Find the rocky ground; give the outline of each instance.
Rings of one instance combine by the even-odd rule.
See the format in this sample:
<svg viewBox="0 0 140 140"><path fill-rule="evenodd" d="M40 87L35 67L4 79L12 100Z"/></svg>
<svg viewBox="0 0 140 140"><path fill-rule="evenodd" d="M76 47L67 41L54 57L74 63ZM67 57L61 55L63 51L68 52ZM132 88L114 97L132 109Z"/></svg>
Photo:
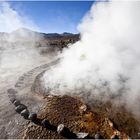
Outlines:
<svg viewBox="0 0 140 140"><path fill-rule="evenodd" d="M8 89L7 93L10 94L10 97L13 97L20 101L23 104L27 106L29 112L34 112L38 114L37 118L38 117L41 121L45 119L49 120L50 124L54 126L54 130L50 130L46 127L44 128L41 123L37 124L27 119L25 119L19 114L15 110L15 106L10 103L10 98L8 99L6 111L1 112L2 119L1 123L2 129L1 138L27 138L34 139L41 138L39 139L62 138L74 138L70 136L61 135L57 132L57 128L60 124L64 124L65 127L69 129L73 137L73 132L76 136L80 133L88 134L88 138L94 138L98 133L103 138L111 138L116 135L120 138L125 139L129 136L133 138L138 138L139 126L139 121L136 120L131 113L127 111L124 107L120 106L114 106L109 102L103 103L96 101L93 102L96 103L89 106L82 98L66 96L55 96L49 97L51 96L46 96L44 91L39 87L41 87L39 83L39 78L43 75L44 71L48 70L54 66L59 62L59 58L49 63L39 66L27 72L19 77L13 88L15 91L14 93Z"/></svg>
<svg viewBox="0 0 140 140"><path fill-rule="evenodd" d="M91 108L86 105L81 99L68 96L63 96L61 97L55 96L51 97L46 97L46 105L42 111L38 114L38 118L42 120L45 119L49 120L50 124L56 127L56 130L50 130L49 126L47 125L45 129L43 126L36 125L31 122L27 125L25 130L24 131L20 136L20 138L33 139L39 138L42 139L48 139L57 138L55 139L62 138L76 138L81 134L85 134L87 135L83 138L95 138L96 135L99 134L101 139L102 138L110 139L113 138L116 134L116 137L123 139L127 139L129 137L123 132L121 132L117 130L113 124L106 116L102 114L98 114L92 111ZM61 124L63 124L69 131L64 135L57 132L57 127ZM71 135L68 134L71 133Z"/></svg>
<svg viewBox="0 0 140 140"><path fill-rule="evenodd" d="M27 138L34 139L41 138L39 139L60 138L74 138L81 133L86 134L88 138L94 138L98 133L103 138L111 138L116 135L120 138L125 139L129 136L133 138L138 138L137 135L139 131L139 121L136 120L131 113L121 106L122 107L118 107L113 106L110 102L105 103L100 103L96 101L96 104L89 105L83 101L83 99L77 97L63 96L62 97L58 96L46 96L42 90L38 89L39 85L39 77L47 70L51 68L56 65L59 61L58 59L40 66L36 67L33 69L20 76L12 89L14 89L14 92L8 89L5 94L7 94L7 101L4 109L4 105L1 112L1 129L0 138ZM27 119L24 119L20 114L15 111L15 107L10 101L10 97L13 97L20 101L23 104L27 106L29 112L33 112L37 113L37 116L40 121L37 124ZM65 127L68 128L70 135L63 135L57 132L57 128L60 124L64 124ZM41 121L47 119L52 126L55 126L51 130L47 127L43 128Z"/></svg>
<svg viewBox="0 0 140 140"><path fill-rule="evenodd" d="M15 111L15 107L10 101L9 97L13 97L20 101L23 104L27 106L30 112L38 112L44 104L43 99L39 96L33 96L33 92L31 92L31 88L33 83L36 76L43 71L48 69L56 63L58 62L57 57L59 53L62 49L64 47L70 43L74 42L80 37L76 35L76 37L72 34L62 34L64 35L56 34L45 34L36 32L26 29L20 29L11 33L0 33L0 84L1 82L0 91L0 139L11 138L17 138L17 136L23 129L25 125L28 121L24 119ZM22 37L22 32L27 33L27 36ZM56 44L52 44L53 40L56 40ZM35 41L35 35L38 38ZM60 45L64 46L61 48ZM13 88L14 90L16 92L13 92Z"/></svg>
<svg viewBox="0 0 140 140"><path fill-rule="evenodd" d="M17 69L0 69L0 80L1 84L0 91L0 137L1 139L20 138L41 139L66 138L112 138L116 136L115 138L127 139L130 135L131 138L139 138L138 134L140 131L140 120L138 120L127 110L122 106L116 106L111 103L113 102L102 102L95 100L91 105L83 99L79 97L63 96L46 96L45 90L42 87L40 80L44 72L55 66L61 60L56 54L58 53L53 53L52 57L43 57L39 58L33 57L37 60L33 64L28 66L23 70L22 67ZM41 42L37 42L38 45L36 46L41 52L41 54L45 54L49 52L55 52L54 50L60 51L70 43L73 43L79 40L79 35L71 35L66 33L62 35L56 34L42 34L46 37ZM34 120L21 116L20 112L17 112L16 109L21 103L29 113L34 112L37 114L37 118ZM24 42L24 45L28 44L29 46L29 42ZM20 102L15 103L13 99ZM4 46L0 52L5 49ZM44 119L46 121L43 123ZM49 49L50 51L46 50Z"/></svg>
<svg viewBox="0 0 140 140"><path fill-rule="evenodd" d="M90 101L90 105L88 102L86 105L88 104L89 105L93 116L97 116L96 117L95 121L94 118L92 121L96 123L98 129L94 127L89 130L90 131L85 130L85 132L89 132L92 131L92 133L90 135L93 137L94 134L98 132L104 136L104 138L111 138L113 134L112 131L110 134L110 130L107 129L108 125L107 127L104 121L107 119L112 125L113 123L113 127L109 129L113 129L119 131L118 133L123 133L127 136L131 137L132 138L139 138L140 124L140 119L135 117L130 111L125 108L125 105L122 104L118 105L113 104L113 100L111 101L102 102L101 100L96 99L91 103ZM68 116L66 117L65 118L65 114L68 114L67 110L70 110L71 113L73 110L71 106L68 106L66 111L64 106L67 101L64 101L65 100L65 96L61 98L59 97L54 97L54 98L58 98L57 101L58 102L58 100L62 101L62 105L60 101L59 103L54 103L53 98L52 99L46 107L46 117L48 120L48 116L52 116L49 118L50 120L55 116L57 120L58 119L62 118L67 121L70 121L68 120ZM32 90L37 94L46 97L46 100L48 97L48 93L46 93L46 91L44 87L41 83L41 79L44 73L45 72L42 72L36 77L33 85L32 86ZM48 113L47 111L49 110L50 112L50 106L49 104L55 104L54 109L53 111ZM57 109L57 105L61 104L61 107L58 107L58 111ZM63 110L66 113L62 113L64 115L60 115ZM78 125L79 127L85 120ZM75 111L79 111L78 107ZM28 133L26 137L30 137ZM54 116L54 112L58 112L55 114ZM80 118L81 121L84 118ZM77 124L73 124L74 127ZM96 122L98 120L99 118L99 122ZM71 126L67 126L70 128L71 128ZM73 98L71 97L66 97L69 98ZM54 125L58 125L57 123ZM88 125L90 126L90 122ZM57 114L59 114L59 115L58 117ZM62 110L60 108L62 107ZM74 121L77 122L77 120ZM55 122L56 121L52 122L55 123ZM60 120L59 124L61 122ZM75 130L74 128L73 132Z"/></svg>

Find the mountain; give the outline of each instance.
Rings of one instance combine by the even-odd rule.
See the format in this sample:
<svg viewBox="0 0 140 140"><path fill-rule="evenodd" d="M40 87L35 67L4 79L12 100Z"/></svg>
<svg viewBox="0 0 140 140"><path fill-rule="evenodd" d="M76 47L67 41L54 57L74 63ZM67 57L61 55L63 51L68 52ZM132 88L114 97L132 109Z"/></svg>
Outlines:
<svg viewBox="0 0 140 140"><path fill-rule="evenodd" d="M79 36L81 35L77 34L74 34L65 32L61 34L57 33L43 33L35 31L29 30L31 29L24 28L20 28L16 30L9 33L6 33L0 32L0 40L5 41L9 41L9 40L13 42L14 40L14 42L17 41L23 41L21 42L27 41L25 42L29 41L33 41L46 40L46 39L49 40L54 40L63 39L61 40L65 39L64 40L66 39L79 40Z"/></svg>
<svg viewBox="0 0 140 140"><path fill-rule="evenodd" d="M42 36L46 38L56 38L56 37L60 38L66 36L68 37L69 35L69 37L72 36L78 35L80 34L76 34L65 32L61 34L57 33L43 33L35 31L29 30L31 29L24 28L20 28L12 32L11 33L11 34L15 34L21 36L27 36L25 35L32 37L30 36L38 35Z"/></svg>
<svg viewBox="0 0 140 140"><path fill-rule="evenodd" d="M33 47L41 48L41 53L45 53L49 51L45 48L49 48L52 53L54 50L58 50L62 51L63 48L68 46L68 44L72 44L79 40L80 39L80 35L78 34L74 34L65 32L61 34L55 33L43 33L35 31L29 30L31 29L24 28L20 28L16 30L9 33L5 33L1 32L0 35L0 45L2 46L6 46L8 44L12 44L12 43L17 46L21 45L19 44L25 44L23 45L30 46L32 44L35 46Z"/></svg>
<svg viewBox="0 0 140 140"><path fill-rule="evenodd" d="M70 36L74 34L71 33L65 32L60 35L66 36Z"/></svg>

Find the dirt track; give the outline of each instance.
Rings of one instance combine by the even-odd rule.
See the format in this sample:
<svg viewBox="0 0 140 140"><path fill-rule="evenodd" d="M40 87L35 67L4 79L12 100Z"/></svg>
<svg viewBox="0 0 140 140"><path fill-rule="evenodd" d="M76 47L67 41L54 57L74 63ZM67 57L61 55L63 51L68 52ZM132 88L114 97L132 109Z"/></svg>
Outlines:
<svg viewBox="0 0 140 140"><path fill-rule="evenodd" d="M24 119L18 114L15 111L14 105L11 103L8 97L7 91L7 90L11 88L16 90L18 92L12 95L13 96L14 96L24 104L27 106L30 112L38 112L43 104L43 99L36 97L38 96L33 96L32 92L31 94L31 89L32 83L33 83L36 76L43 71L48 69L50 68L59 62L60 59L56 59L49 62L46 64L40 65L25 73L21 76L18 79L15 83L15 85L11 85L14 83L12 82L7 82L0 91L1 91L1 95L0 93L1 98L0 100L3 104L0 107L0 138L16 138L17 134L22 131L23 127L23 126L28 122ZM4 80L3 83L5 82Z"/></svg>

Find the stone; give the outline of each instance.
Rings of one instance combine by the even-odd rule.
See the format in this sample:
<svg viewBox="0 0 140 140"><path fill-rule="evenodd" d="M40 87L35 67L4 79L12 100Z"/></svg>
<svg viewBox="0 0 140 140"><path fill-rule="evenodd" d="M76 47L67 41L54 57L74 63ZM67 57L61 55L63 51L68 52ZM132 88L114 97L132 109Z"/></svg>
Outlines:
<svg viewBox="0 0 140 140"><path fill-rule="evenodd" d="M19 106L21 104L20 101L16 100L12 103L16 106Z"/></svg>
<svg viewBox="0 0 140 140"><path fill-rule="evenodd" d="M29 115L29 111L27 109L23 109L25 110L21 111L20 115L21 113L21 117L22 116L27 119Z"/></svg>
<svg viewBox="0 0 140 140"><path fill-rule="evenodd" d="M21 104L19 105L15 108L15 111L18 113L22 113L20 112L27 108L25 105Z"/></svg>
<svg viewBox="0 0 140 140"><path fill-rule="evenodd" d="M113 134L112 139L119 139L119 136L118 135L114 135Z"/></svg>
<svg viewBox="0 0 140 140"><path fill-rule="evenodd" d="M41 125L42 123L43 127L47 128L49 130L55 131L56 133L57 129L56 126L55 126L51 124L50 124L49 120L45 119L43 121L42 119Z"/></svg>
<svg viewBox="0 0 140 140"><path fill-rule="evenodd" d="M97 135L96 133L94 137L96 140L100 139L103 139L102 134L101 136L98 132Z"/></svg>
<svg viewBox="0 0 140 140"><path fill-rule="evenodd" d="M30 113L28 117L28 119L32 120L30 121L35 121L37 118L37 114L35 113Z"/></svg>
<svg viewBox="0 0 140 140"><path fill-rule="evenodd" d="M80 132L76 134L77 136L77 138L81 139L86 138L89 134L90 133Z"/></svg>
<svg viewBox="0 0 140 140"><path fill-rule="evenodd" d="M58 124L57 130L58 134L59 134L66 138L71 139L76 139L77 137L77 135L69 130L69 128L65 127L64 124L60 124L59 126Z"/></svg>
<svg viewBox="0 0 140 140"><path fill-rule="evenodd" d="M46 119L44 119L41 123L43 126L44 127L48 128L46 127L50 126L50 124L48 120Z"/></svg>
<svg viewBox="0 0 140 140"><path fill-rule="evenodd" d="M65 124L59 124L57 128L57 131L59 135L62 131L63 131L65 126L63 125Z"/></svg>

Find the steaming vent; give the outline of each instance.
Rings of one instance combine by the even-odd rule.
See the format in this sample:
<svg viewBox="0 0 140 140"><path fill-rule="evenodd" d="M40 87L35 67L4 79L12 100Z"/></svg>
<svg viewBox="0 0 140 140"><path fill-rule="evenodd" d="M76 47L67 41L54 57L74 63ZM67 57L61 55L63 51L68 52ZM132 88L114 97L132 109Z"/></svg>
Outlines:
<svg viewBox="0 0 140 140"><path fill-rule="evenodd" d="M111 108L122 108L122 113L125 110L129 112L128 114L134 117L139 123L140 117L140 104L139 100L140 100L139 76L140 66L139 62L140 54L140 41L138 37L140 36L139 24L140 20L139 14L140 12L140 2L98 2L93 5L91 9L83 19L82 23L78 27L80 32L81 40L72 45L69 45L67 49L64 49L61 56L62 58L59 64L54 67L50 70L43 73L39 75L35 81L36 89L35 87L36 92L41 93L44 95L58 95L56 96L69 95L74 97L76 96L81 97L92 106L96 106L100 107L107 104L113 104ZM116 114L116 112L109 108L109 113ZM135 126L137 127L137 134L139 130L139 126ZM39 88L36 86L39 85Z"/></svg>

